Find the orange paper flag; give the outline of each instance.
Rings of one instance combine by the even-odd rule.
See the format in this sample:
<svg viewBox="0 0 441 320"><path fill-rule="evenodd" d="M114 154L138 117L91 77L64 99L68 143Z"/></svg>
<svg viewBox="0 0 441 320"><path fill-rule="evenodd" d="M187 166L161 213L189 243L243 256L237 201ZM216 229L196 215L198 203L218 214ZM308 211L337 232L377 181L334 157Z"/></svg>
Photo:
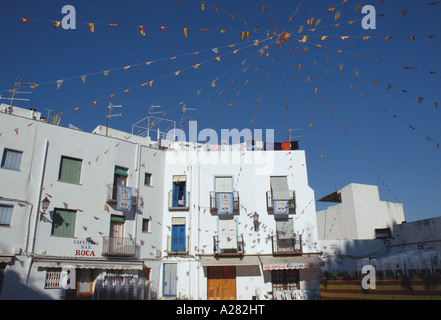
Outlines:
<svg viewBox="0 0 441 320"><path fill-rule="evenodd" d="M94 33L94 29L95 31L94 27L94 23L87 23L91 32Z"/></svg>
<svg viewBox="0 0 441 320"><path fill-rule="evenodd" d="M145 27L140 25L141 26L138 26L139 29L141 34L144 36L145 36Z"/></svg>

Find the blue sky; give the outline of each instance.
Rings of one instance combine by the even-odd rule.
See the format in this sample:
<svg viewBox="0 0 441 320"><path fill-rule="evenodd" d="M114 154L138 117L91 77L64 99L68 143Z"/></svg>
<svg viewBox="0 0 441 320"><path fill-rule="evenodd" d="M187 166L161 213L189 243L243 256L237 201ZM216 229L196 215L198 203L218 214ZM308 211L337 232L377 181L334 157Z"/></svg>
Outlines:
<svg viewBox="0 0 441 320"><path fill-rule="evenodd" d="M241 0L205 1L205 10L201 10L201 0L125 1L55 1L5 0L0 3L1 60L0 94L7 98L18 76L40 85L21 98L30 98L31 102L19 101L13 104L21 107L36 108L46 116L48 108L62 114L61 124L66 126L70 123L83 130L90 131L100 124L105 124L108 104L123 105L123 116L111 119L111 127L130 132L134 123L146 116L150 105L160 105L167 118L180 122L182 104L198 110L187 112L187 118L198 121L198 128L229 129L274 129L277 141L284 142L288 135L287 128L300 129L291 133L300 140L300 147L306 151L309 181L318 199L352 182L379 185L381 199L403 202L407 220L412 221L441 216L441 204L437 200L441 191L440 150L436 144L441 141L441 108L436 108L435 102L441 102L440 91L441 62L439 58L441 33L439 21L441 4L429 5L432 1L403 0L397 1L344 1ZM378 16L376 30L364 30L361 25L362 14L355 9L358 4L375 6ZM55 29L53 20L63 20L61 10L64 5L73 5L76 10L76 30ZM281 47L267 37L267 29L272 36L276 26L278 35L284 29L292 35ZM240 40L241 31L250 31L249 40ZM146 37L140 34L138 25L145 25ZM90 32L87 22L95 23L95 33ZM311 31L318 19L322 19L315 31ZM307 42L299 43L303 36L308 36ZM61 87L57 90L57 80L63 80ZM312 25L306 24L309 18L315 18ZM183 27L188 28L188 37L184 36ZM336 12L341 12L341 17L335 21ZM27 23L20 22L20 18L29 18ZM263 54L257 51L267 45ZM407 16L402 17L402 10L407 10ZM318 210L326 205L317 203ZM84 84L80 78L87 74ZM153 85L142 85L153 80ZM340 36L350 36L346 41ZM299 11L293 16L299 3ZM108 77L102 73L109 70Z"/></svg>

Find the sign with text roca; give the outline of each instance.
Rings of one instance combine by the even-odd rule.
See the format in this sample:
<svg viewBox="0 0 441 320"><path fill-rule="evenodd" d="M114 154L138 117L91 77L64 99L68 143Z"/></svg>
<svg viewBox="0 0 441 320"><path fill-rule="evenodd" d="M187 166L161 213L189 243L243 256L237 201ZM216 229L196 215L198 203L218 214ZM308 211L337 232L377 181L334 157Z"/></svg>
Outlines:
<svg viewBox="0 0 441 320"><path fill-rule="evenodd" d="M98 243L88 239L84 240L74 240L75 249L75 256L80 257L95 257L96 255L96 248L97 250Z"/></svg>

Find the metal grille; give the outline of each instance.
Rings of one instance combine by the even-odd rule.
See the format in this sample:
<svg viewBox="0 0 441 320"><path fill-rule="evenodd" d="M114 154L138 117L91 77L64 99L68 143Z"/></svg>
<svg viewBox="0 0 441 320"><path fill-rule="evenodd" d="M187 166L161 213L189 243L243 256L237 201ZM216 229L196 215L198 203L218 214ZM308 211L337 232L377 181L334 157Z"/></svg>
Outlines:
<svg viewBox="0 0 441 320"><path fill-rule="evenodd" d="M45 283L45 289L51 289L60 288L61 274L61 269L53 269L47 271Z"/></svg>

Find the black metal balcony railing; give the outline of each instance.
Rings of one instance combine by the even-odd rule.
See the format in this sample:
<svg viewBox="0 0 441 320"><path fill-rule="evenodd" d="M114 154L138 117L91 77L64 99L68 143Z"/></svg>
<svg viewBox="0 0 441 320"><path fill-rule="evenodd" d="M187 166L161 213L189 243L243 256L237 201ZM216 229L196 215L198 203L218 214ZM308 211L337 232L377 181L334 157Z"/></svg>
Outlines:
<svg viewBox="0 0 441 320"><path fill-rule="evenodd" d="M228 241L232 243L231 244L230 246L222 247L224 246L221 247L219 236L215 236L213 237L214 243L213 251L215 255L223 255L228 256L243 255L244 253L244 247L243 236L236 236L236 241Z"/></svg>
<svg viewBox="0 0 441 320"><path fill-rule="evenodd" d="M272 250L274 255L284 255L301 254L302 252L302 246L301 235L297 235L299 236L287 239L280 239L279 240L277 236L272 236Z"/></svg>
<svg viewBox="0 0 441 320"><path fill-rule="evenodd" d="M217 196L218 192L212 191L210 193L210 210L213 211L217 211L218 209L218 205L221 205L217 203ZM233 211L239 211L239 193L238 191L234 191L230 193L234 194L233 195ZM223 193L229 193L227 192L220 192Z"/></svg>
<svg viewBox="0 0 441 320"><path fill-rule="evenodd" d="M168 255L188 255L189 251L189 236L187 236L183 238L177 238L170 235L168 235L167 238L167 247L166 251Z"/></svg>
<svg viewBox="0 0 441 320"><path fill-rule="evenodd" d="M295 191L290 190L290 198L285 200L289 201L289 212L291 213L295 213L296 208ZM267 210L271 211L274 210L273 204L272 193L271 191L267 191L266 195L267 201Z"/></svg>
<svg viewBox="0 0 441 320"><path fill-rule="evenodd" d="M114 185L112 184L108 184L107 187L107 198L106 202L109 204L116 204L117 202L117 190L114 190ZM139 194L138 189L134 188L130 188L132 189L132 205L135 205L135 207L138 203Z"/></svg>
<svg viewBox="0 0 441 320"><path fill-rule="evenodd" d="M136 247L134 239L127 238L113 237L103 237L102 255L105 256L131 257L135 256L136 252Z"/></svg>
<svg viewBox="0 0 441 320"><path fill-rule="evenodd" d="M174 193L173 191L169 191L168 200L168 209L170 210L179 211L187 211L189 210L190 196L190 192L186 192L184 197L180 200L175 197L174 198Z"/></svg>

